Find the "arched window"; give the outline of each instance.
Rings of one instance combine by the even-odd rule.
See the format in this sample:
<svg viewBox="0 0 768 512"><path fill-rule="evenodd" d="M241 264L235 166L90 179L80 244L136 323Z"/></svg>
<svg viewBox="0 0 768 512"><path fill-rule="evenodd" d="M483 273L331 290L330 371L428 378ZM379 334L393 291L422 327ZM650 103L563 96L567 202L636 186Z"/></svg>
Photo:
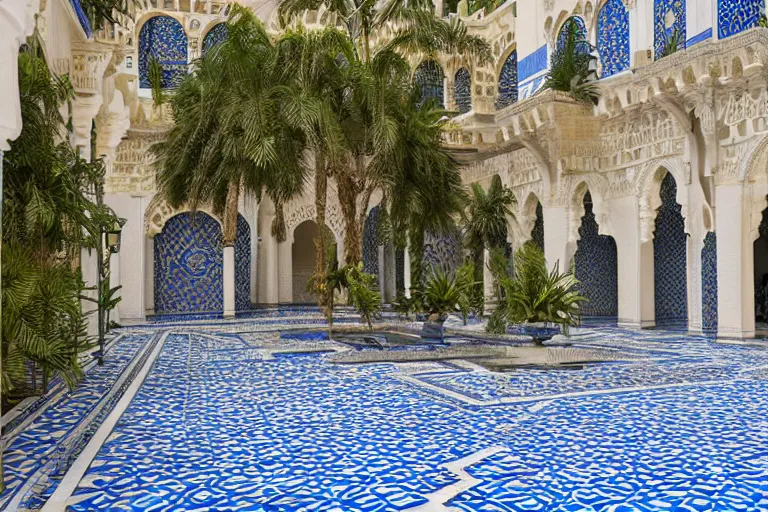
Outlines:
<svg viewBox="0 0 768 512"><path fill-rule="evenodd" d="M176 86L187 72L187 38L183 26L176 19L166 16L157 16L149 19L141 28L139 40L139 65L140 87L150 87L148 72L150 59L153 57L161 64L163 72L162 83L163 88L172 88Z"/></svg>
<svg viewBox="0 0 768 512"><path fill-rule="evenodd" d="M566 39L567 29L569 25L575 25L576 28L577 40L584 41L584 44L579 45L579 49L587 53L591 52L588 42L588 32L584 20L578 16L572 16L563 23L558 34L557 41L556 50L560 49L564 46Z"/></svg>
<svg viewBox="0 0 768 512"><path fill-rule="evenodd" d="M722 39L739 33L750 28L757 26L761 15L765 12L765 0L718 0L718 37Z"/></svg>
<svg viewBox="0 0 768 512"><path fill-rule="evenodd" d="M600 10L598 18L598 32L597 45L602 65L602 76L607 77L628 69L630 64L629 19L629 14L623 0L608 0Z"/></svg>
<svg viewBox="0 0 768 512"><path fill-rule="evenodd" d="M438 63L433 60L426 60L419 65L414 74L414 83L420 87L421 93L421 104L433 97L441 107L444 107L444 72Z"/></svg>
<svg viewBox="0 0 768 512"><path fill-rule="evenodd" d="M212 47L226 39L227 35L227 29L225 23L219 23L212 28L205 36L203 40L202 49L202 53L203 55Z"/></svg>
<svg viewBox="0 0 768 512"><path fill-rule="evenodd" d="M504 108L518 101L518 68L517 53L514 49L506 59L502 67L499 75L498 88L498 94L495 105L497 111Z"/></svg>
<svg viewBox="0 0 768 512"><path fill-rule="evenodd" d="M465 113L470 111L472 107L471 100L471 79L469 71L465 68L460 68L456 73L454 77L454 99L460 113Z"/></svg>
<svg viewBox="0 0 768 512"><path fill-rule="evenodd" d="M656 57L659 58L665 55L665 48L670 41L677 35L679 41L677 50L685 47L686 35L686 13L685 0L654 0L654 48Z"/></svg>

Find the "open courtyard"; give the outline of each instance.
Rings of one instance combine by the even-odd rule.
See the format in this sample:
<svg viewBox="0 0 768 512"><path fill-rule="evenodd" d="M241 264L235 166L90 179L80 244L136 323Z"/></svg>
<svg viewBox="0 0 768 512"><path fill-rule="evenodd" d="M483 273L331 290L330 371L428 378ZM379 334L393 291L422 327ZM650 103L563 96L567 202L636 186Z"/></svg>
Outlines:
<svg viewBox="0 0 768 512"><path fill-rule="evenodd" d="M578 365L567 369L538 367L488 371L474 359L341 365L333 357L362 350L338 340L331 341L314 325L321 316L309 310L294 310L279 318L261 316L234 321L163 322L121 329L107 352L106 365L93 367L75 391L62 390L43 403L34 403L5 428L7 492L3 495L2 510L38 509L83 511L288 510L386 511L401 510L521 511L525 510L712 511L768 510L768 352L763 345L722 345L711 338L668 331L634 331L613 327L583 328L572 334L571 345L548 350L597 350L630 356L625 361ZM444 342L454 346L483 346L486 342L456 334ZM531 346L525 341L507 339L505 346ZM425 351L443 350L425 342Z"/></svg>

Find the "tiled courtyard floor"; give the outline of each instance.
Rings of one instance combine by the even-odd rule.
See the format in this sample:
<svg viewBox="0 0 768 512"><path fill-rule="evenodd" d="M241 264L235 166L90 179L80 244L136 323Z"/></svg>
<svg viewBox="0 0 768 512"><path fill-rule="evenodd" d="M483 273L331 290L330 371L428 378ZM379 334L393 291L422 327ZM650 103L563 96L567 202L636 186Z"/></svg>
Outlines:
<svg viewBox="0 0 768 512"><path fill-rule="evenodd" d="M259 319L191 324L167 323L128 329L112 350L114 366L94 370L78 390L53 404L6 447L8 479L17 483L4 497L7 511L12 501L26 508L39 508L64 475L39 471L59 451L71 457L68 428L56 417L91 396L104 395L99 373L124 373L131 363L119 362L121 353L149 351L161 336L162 348L144 382L67 500L72 511L115 510L301 511L305 510L364 511L417 510L513 511L522 510L745 510L768 510L768 346L721 345L710 339L660 331L634 332L608 327L580 331L573 339L578 346L627 351L644 356L641 361L602 364L569 371L520 370L495 374L471 364L431 363L352 365L331 364L326 353L296 354L303 348L336 350L340 345L326 341L293 339L279 330L293 322L288 316L279 323Z"/></svg>

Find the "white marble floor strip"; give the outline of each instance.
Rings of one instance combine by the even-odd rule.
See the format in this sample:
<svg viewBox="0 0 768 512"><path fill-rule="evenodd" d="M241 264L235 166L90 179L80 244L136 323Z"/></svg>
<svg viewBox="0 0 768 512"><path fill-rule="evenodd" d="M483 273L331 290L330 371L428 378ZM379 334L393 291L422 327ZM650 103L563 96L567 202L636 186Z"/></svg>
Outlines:
<svg viewBox="0 0 768 512"><path fill-rule="evenodd" d="M416 512L429 512L450 511L455 508L448 508L445 504L456 496L481 482L466 472L466 468L475 464L480 461L497 453L509 450L505 447L491 447L474 453L466 457L447 463L441 466L459 477L459 481L454 484L445 487L426 496L430 500L426 504L406 509L407 511Z"/></svg>
<svg viewBox="0 0 768 512"><path fill-rule="evenodd" d="M431 390L438 393L461 401L466 404L476 406L486 406L512 404L524 403L567 398L638 392L650 390L671 389L676 388L721 385L731 384L743 379L716 380L710 381L675 383L656 385L592 390L548 395L504 397L496 400L478 400L460 393L427 383L415 377L404 375L397 375L399 379Z"/></svg>
<svg viewBox="0 0 768 512"><path fill-rule="evenodd" d="M135 378L126 391L67 472L54 493L42 509L42 512L62 512L66 510L67 502L86 472L102 446L142 385L162 350L169 333L164 332L154 349Z"/></svg>

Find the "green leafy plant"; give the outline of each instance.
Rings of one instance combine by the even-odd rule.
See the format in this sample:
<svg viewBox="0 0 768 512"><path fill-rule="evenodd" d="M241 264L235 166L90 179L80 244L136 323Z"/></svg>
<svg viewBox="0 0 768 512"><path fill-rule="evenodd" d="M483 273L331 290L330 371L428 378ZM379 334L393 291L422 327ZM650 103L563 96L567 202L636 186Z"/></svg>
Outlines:
<svg viewBox="0 0 768 512"><path fill-rule="evenodd" d="M398 292L395 300L392 305L394 309L398 314L400 318L408 319L414 311L414 303L413 298L405 296L402 292Z"/></svg>
<svg viewBox="0 0 768 512"><path fill-rule="evenodd" d="M446 272L439 269L433 269L431 275L427 281L423 294L425 307L427 312L433 315L435 314L441 317L447 314L458 310L458 305L462 297L462 292L460 284L457 281L455 276L451 276Z"/></svg>
<svg viewBox="0 0 768 512"><path fill-rule="evenodd" d="M768 16L765 15L767 14L761 14L758 23L757 27L768 28Z"/></svg>
<svg viewBox="0 0 768 512"><path fill-rule="evenodd" d="M685 40L684 35L678 27L675 27L672 31L665 34L664 44L659 53L658 58L662 58L673 54L685 47Z"/></svg>
<svg viewBox="0 0 768 512"><path fill-rule="evenodd" d="M596 57L590 54L587 50L590 46L588 42L582 38L580 29L575 21L570 18L562 28L563 34L553 55L550 69L543 88L566 92L575 100L586 103L597 104L599 97L599 90L594 83L596 76L594 72L590 67L596 67Z"/></svg>
<svg viewBox="0 0 768 512"><path fill-rule="evenodd" d="M541 322L559 324L566 335L570 326L578 325L580 321L580 304L588 299L579 294L577 289L579 282L571 272L560 273L558 261L552 271L548 272L543 252L533 243L528 242L516 252L514 278L501 280L505 293L505 298L500 309L507 320L514 323L534 323Z"/></svg>
<svg viewBox="0 0 768 512"><path fill-rule="evenodd" d="M480 304L480 309L478 309L478 304L476 300L477 294L477 282L475 278L475 265L471 262L467 262L457 269L455 277L456 286L459 290L459 299L457 303L458 309L462 316L463 324L466 325L471 312L482 313L482 301Z"/></svg>
<svg viewBox="0 0 768 512"><path fill-rule="evenodd" d="M349 291L349 301L355 307L361 318L368 326L369 330L373 330L372 320L379 317L382 309L382 301L380 293L373 288L374 284L374 276L362 271L362 262L357 265L351 265L346 267L346 285Z"/></svg>
<svg viewBox="0 0 768 512"><path fill-rule="evenodd" d="M493 334L505 334L507 329L507 322L506 318L502 309L496 309L491 314L486 325L486 332Z"/></svg>
<svg viewBox="0 0 768 512"><path fill-rule="evenodd" d="M56 77L49 71L35 34L18 56L19 84L23 129L18 138L10 143L11 149L3 154L2 281L2 344L3 364L2 383L3 395L24 393L24 373L30 361L43 372L44 388L52 375L60 374L70 386L82 375L77 356L91 345L80 300L84 287L78 266L81 250L95 248L103 223L117 221L110 208L94 203L93 198L104 177L104 167L100 161L86 162L69 146L67 128L59 108L69 104L74 92L66 77Z"/></svg>
<svg viewBox="0 0 768 512"><path fill-rule="evenodd" d="M154 106L159 107L166 102L165 90L163 86L163 69L161 63L156 59L154 55L151 55L148 64L148 71L147 76L150 86Z"/></svg>

